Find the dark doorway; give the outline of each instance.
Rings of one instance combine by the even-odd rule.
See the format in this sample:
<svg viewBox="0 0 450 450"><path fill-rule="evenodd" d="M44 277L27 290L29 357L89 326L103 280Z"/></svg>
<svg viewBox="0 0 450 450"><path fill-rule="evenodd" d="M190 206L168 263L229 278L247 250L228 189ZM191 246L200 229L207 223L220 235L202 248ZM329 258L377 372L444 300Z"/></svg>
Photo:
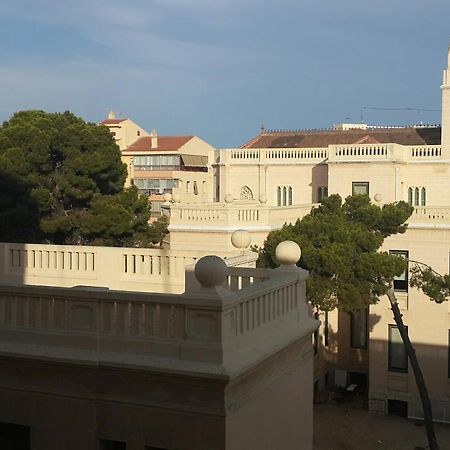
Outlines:
<svg viewBox="0 0 450 450"><path fill-rule="evenodd" d="M109 440L101 440L100 443L101 443L100 448L102 450L126 450L127 446L125 442Z"/></svg>
<svg viewBox="0 0 450 450"><path fill-rule="evenodd" d="M388 402L388 415L393 416L408 417L408 403L404 401L397 400L393 400L389 399Z"/></svg>
<svg viewBox="0 0 450 450"><path fill-rule="evenodd" d="M30 427L15 424L5 423L0 423L0 449L5 450L31 450L30 441Z"/></svg>
<svg viewBox="0 0 450 450"><path fill-rule="evenodd" d="M363 389L367 387L367 374L358 372L350 372L349 375L349 384L356 384L358 387Z"/></svg>

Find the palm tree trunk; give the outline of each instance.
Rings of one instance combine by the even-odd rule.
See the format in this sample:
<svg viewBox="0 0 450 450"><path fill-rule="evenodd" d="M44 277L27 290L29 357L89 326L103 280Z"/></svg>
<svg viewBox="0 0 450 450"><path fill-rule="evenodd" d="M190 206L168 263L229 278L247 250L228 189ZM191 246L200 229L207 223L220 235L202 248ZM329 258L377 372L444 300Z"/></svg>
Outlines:
<svg viewBox="0 0 450 450"><path fill-rule="evenodd" d="M394 319L405 347L414 375L422 405L424 418L424 423L428 439L430 450L439 450L439 446L436 438L432 416L432 409L425 382L420 366L418 362L415 350L410 341L407 331L403 322L402 317L393 288L390 288L387 294L391 305L391 309L393 313Z"/></svg>

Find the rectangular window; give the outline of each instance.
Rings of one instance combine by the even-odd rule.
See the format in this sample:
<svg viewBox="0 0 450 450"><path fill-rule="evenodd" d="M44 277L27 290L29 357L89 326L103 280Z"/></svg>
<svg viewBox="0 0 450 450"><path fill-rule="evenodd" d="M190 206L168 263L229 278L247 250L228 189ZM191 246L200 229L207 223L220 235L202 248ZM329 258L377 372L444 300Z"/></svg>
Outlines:
<svg viewBox="0 0 450 450"><path fill-rule="evenodd" d="M388 370L393 372L408 373L408 359L405 347L398 329L396 325L389 325L388 356ZM405 327L406 331L409 328Z"/></svg>
<svg viewBox="0 0 450 450"><path fill-rule="evenodd" d="M351 326L351 348L360 348L364 349L367 348L368 334L368 308L360 311L350 314Z"/></svg>
<svg viewBox="0 0 450 450"><path fill-rule="evenodd" d="M369 195L369 182L352 182L352 195L358 195L362 194Z"/></svg>
<svg viewBox="0 0 450 450"><path fill-rule="evenodd" d="M319 346L319 328L318 328L314 331L313 336L313 344L314 354L315 356L318 352ZM316 313L314 313L314 317L318 320L319 319L319 315L316 311Z"/></svg>
<svg viewBox="0 0 450 450"><path fill-rule="evenodd" d="M394 291L401 292L408 292L408 268L406 267L404 271L401 275L394 277ZM407 260L409 257L409 253L408 251L400 250L393 250L389 252L389 253L396 256L401 257Z"/></svg>

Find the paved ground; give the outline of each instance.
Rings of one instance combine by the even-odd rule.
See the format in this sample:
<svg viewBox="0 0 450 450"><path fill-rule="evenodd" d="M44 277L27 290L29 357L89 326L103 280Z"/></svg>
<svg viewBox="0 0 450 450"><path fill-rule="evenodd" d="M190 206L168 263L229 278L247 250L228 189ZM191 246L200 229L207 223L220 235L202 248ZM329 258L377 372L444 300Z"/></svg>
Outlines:
<svg viewBox="0 0 450 450"><path fill-rule="evenodd" d="M413 450L417 448L427 448L426 432L423 426L414 421L398 417L388 417L370 414L364 409L346 404L327 404L314 405L314 450ZM450 425L444 425L436 424L436 432L441 450L450 450Z"/></svg>

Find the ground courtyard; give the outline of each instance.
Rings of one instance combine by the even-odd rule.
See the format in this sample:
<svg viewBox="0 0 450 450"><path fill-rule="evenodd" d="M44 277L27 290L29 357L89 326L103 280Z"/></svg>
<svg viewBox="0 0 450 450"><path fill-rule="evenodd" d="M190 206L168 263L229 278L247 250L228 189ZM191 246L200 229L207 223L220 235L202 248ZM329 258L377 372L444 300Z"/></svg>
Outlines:
<svg viewBox="0 0 450 450"><path fill-rule="evenodd" d="M368 413L365 409L346 403L334 404L325 403L314 405L314 450L415 450L428 448L425 429L423 425L417 421L407 419L399 417L389 417ZM436 424L436 432L441 450L450 450L450 425Z"/></svg>

